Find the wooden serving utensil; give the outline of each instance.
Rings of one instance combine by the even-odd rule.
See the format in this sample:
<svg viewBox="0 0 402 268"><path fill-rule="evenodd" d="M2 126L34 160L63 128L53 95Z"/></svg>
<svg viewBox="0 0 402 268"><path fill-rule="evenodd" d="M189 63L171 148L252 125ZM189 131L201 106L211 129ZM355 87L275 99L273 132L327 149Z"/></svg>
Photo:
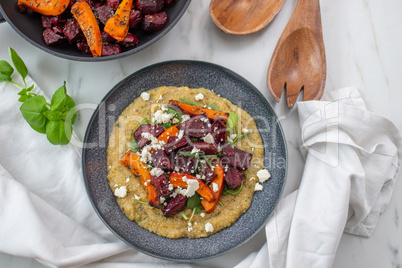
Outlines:
<svg viewBox="0 0 402 268"><path fill-rule="evenodd" d="M299 93L303 89L304 95L302 100L319 100L323 94L326 78L326 63L325 50L323 40L319 0L299 0L295 10L292 16L280 38L274 52L268 69L267 78L268 89L278 103L285 87L286 91L287 104L289 108L293 107Z"/></svg>
<svg viewBox="0 0 402 268"><path fill-rule="evenodd" d="M210 15L214 23L223 31L229 34L238 35L244 35L256 32L269 24L281 9L285 1L286 0L252 0L254 1L246 0L212 0L210 3Z"/></svg>

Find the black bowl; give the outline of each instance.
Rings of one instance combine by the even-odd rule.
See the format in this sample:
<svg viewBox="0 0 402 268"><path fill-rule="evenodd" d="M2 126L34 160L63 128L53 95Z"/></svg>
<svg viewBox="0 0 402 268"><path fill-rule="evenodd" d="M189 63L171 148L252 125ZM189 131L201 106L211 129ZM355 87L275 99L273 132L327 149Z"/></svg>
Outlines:
<svg viewBox="0 0 402 268"><path fill-rule="evenodd" d="M11 25L14 30L30 43L39 48L53 55L72 60L93 62L91 61L104 61L121 58L137 52L147 47L166 35L168 31L172 29L182 16L192 0L178 0L174 7L164 8L164 10L168 15L167 21L163 29L157 32L149 33L139 30L135 32L139 39L139 45L136 47L122 49L122 53L113 56L93 57L90 55L86 55L80 51L73 45L49 46L45 43L42 36L43 30L41 23L41 15L33 12L27 12L23 14L18 10L17 1L5 0L0 0L0 12L6 21ZM0 16L0 22L2 21Z"/></svg>
<svg viewBox="0 0 402 268"><path fill-rule="evenodd" d="M167 260L184 261L202 260L220 255L239 246L247 241L265 225L275 208L280 198L285 183L287 168L287 150L281 126L275 113L270 105L261 93L252 85L240 76L225 68L205 62L189 61L173 61L156 64L135 72L115 86L105 97L99 105L92 117L85 135L84 142L86 146L83 150L82 158L83 170L87 192L96 212L108 227L121 239L138 250L147 254ZM264 147L264 165L272 175L271 179L264 183L263 191L255 193L251 206L233 225L206 238L194 239L183 238L179 239L169 239L152 233L126 218L119 207L107 181L106 150L108 139L115 121L123 110L144 91L161 86L186 86L194 88L204 87L212 90L236 104L251 114L256 121L258 127L269 131L260 132Z"/></svg>

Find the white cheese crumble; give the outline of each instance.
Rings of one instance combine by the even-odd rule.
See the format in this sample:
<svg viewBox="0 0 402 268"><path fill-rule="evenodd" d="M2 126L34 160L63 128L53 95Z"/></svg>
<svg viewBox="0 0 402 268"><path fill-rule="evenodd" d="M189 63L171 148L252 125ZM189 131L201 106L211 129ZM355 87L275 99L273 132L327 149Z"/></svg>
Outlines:
<svg viewBox="0 0 402 268"><path fill-rule="evenodd" d="M205 141L204 142L211 144L214 143L214 139L212 135L210 134L212 133L208 133L205 137L201 138Z"/></svg>
<svg viewBox="0 0 402 268"><path fill-rule="evenodd" d="M199 152L200 150L195 147L194 146L191 152L191 154L194 154Z"/></svg>
<svg viewBox="0 0 402 268"><path fill-rule="evenodd" d="M196 95L195 98L197 101L200 100L202 100L204 97L205 96L201 93L200 93Z"/></svg>
<svg viewBox="0 0 402 268"><path fill-rule="evenodd" d="M268 180L271 176L267 169L262 169L257 172L257 177L258 177L260 182L262 183Z"/></svg>
<svg viewBox="0 0 402 268"><path fill-rule="evenodd" d="M263 190L263 186L259 183L256 183L255 185L255 189L253 190L258 191L262 191Z"/></svg>
<svg viewBox="0 0 402 268"><path fill-rule="evenodd" d="M140 197L135 194L134 193L134 197L136 200L140 200Z"/></svg>
<svg viewBox="0 0 402 268"><path fill-rule="evenodd" d="M181 116L182 122L189 120L191 117L188 115L186 114Z"/></svg>
<svg viewBox="0 0 402 268"><path fill-rule="evenodd" d="M212 184L213 190L214 192L218 192L219 191L219 187L217 183L213 182Z"/></svg>
<svg viewBox="0 0 402 268"><path fill-rule="evenodd" d="M199 187L199 182L197 180L193 179L188 179L187 182L187 187L186 189L182 189L181 188L180 193L187 197L190 197L194 195L197 189L198 191ZM183 180L184 182L184 178L183 176Z"/></svg>
<svg viewBox="0 0 402 268"><path fill-rule="evenodd" d="M200 214L201 217L205 217L205 213L203 212L201 213Z"/></svg>
<svg viewBox="0 0 402 268"><path fill-rule="evenodd" d="M244 133L249 133L249 130L247 128L243 128L242 131Z"/></svg>
<svg viewBox="0 0 402 268"><path fill-rule="evenodd" d="M120 187L115 189L114 195L121 198L125 197L127 194L127 190L126 186L122 186Z"/></svg>
<svg viewBox="0 0 402 268"><path fill-rule="evenodd" d="M161 176L164 172L162 169L156 167L154 168L150 171L150 173L151 175L157 177Z"/></svg>
<svg viewBox="0 0 402 268"><path fill-rule="evenodd" d="M212 224L208 222L208 223L205 224L205 231L208 232L213 232L214 230L213 225Z"/></svg>
<svg viewBox="0 0 402 268"><path fill-rule="evenodd" d="M144 101L148 101L150 98L150 94L146 92L142 92L144 93L141 93L140 97L141 95L141 97Z"/></svg>
<svg viewBox="0 0 402 268"><path fill-rule="evenodd" d="M231 140L234 140L237 136L237 134L231 134L230 137Z"/></svg>
<svg viewBox="0 0 402 268"><path fill-rule="evenodd" d="M177 136L178 140L179 139L183 138L184 134L184 131L182 130L180 130Z"/></svg>
<svg viewBox="0 0 402 268"><path fill-rule="evenodd" d="M126 178L126 182L129 182L130 180L130 178Z"/></svg>

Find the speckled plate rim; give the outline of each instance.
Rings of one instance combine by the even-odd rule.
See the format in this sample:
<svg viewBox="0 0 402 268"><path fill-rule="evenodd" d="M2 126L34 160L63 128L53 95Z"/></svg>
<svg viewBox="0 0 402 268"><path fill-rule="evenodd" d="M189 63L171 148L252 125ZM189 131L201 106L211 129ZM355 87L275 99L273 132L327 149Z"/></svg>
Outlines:
<svg viewBox="0 0 402 268"><path fill-rule="evenodd" d="M222 255L240 246L248 241L263 228L271 216L281 197L286 181L288 165L287 160L287 149L284 134L277 116L271 106L259 90L241 76L226 68L212 63L188 60L177 60L154 64L139 70L128 76L111 89L102 100L92 115L85 134L84 141L85 146L82 150L82 162L84 181L87 193L94 210L109 229L124 242L141 252L161 259L184 262L205 260ZM222 82L233 83L238 87L239 92L234 92L232 87L232 94L241 92L247 96L247 103L252 102L253 106L241 107L252 115L257 104L263 104L262 109L268 111L270 128L275 134L261 134L264 146L264 164L269 170L272 176L264 185L263 191L255 193L251 206L233 225L206 238L192 239L185 238L177 239L170 239L156 235L140 227L134 222L129 221L121 211L112 192L109 187L106 177L106 148L111 129L105 135L103 139L97 141L101 146L90 146L93 142L94 131L107 132L99 128L99 115L104 112L105 126L107 125L108 112L118 116L124 108L144 91L163 85L198 87L203 87L211 89L218 93L222 93L219 87ZM131 90L127 85L147 77L152 77L159 74L160 81L154 81L147 87L134 91L124 107L119 107L115 105L120 95ZM205 72L216 77L215 87L204 79L197 78L196 75L201 75ZM235 98L221 95L238 105L239 94ZM274 148L279 155L267 150L272 142L275 142ZM284 163L279 168L275 168L275 157ZM173 73L180 78L163 77L163 75ZM192 79L196 79L199 84L195 83ZM272 138L266 140L267 136ZM256 122L258 127L260 122Z"/></svg>

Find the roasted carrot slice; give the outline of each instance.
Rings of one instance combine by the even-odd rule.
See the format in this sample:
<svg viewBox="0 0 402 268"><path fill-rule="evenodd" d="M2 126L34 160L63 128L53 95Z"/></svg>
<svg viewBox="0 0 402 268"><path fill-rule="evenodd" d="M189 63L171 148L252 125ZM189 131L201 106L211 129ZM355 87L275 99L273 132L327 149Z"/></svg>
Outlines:
<svg viewBox="0 0 402 268"><path fill-rule="evenodd" d="M132 4L133 0L123 0L119 5L114 15L110 18L108 20L105 25L104 30L106 32L111 36L117 40L119 41L123 41L128 33L129 25L130 13L132 8Z"/></svg>
<svg viewBox="0 0 402 268"><path fill-rule="evenodd" d="M18 0L17 4L21 11L22 11L26 8L27 8L35 12L45 15L51 16L55 16L59 15L65 11L69 4L70 0Z"/></svg>
<svg viewBox="0 0 402 268"><path fill-rule="evenodd" d="M204 199L200 201L202 205L206 211L208 213L212 212L215 209L219 202L223 191L224 185L224 172L223 168L221 164L220 164L215 167L214 172L218 175L211 181L211 185L210 187L212 191L215 198L215 200L211 202L209 202ZM218 191L216 192L213 191L213 183L216 183L218 186Z"/></svg>
<svg viewBox="0 0 402 268"><path fill-rule="evenodd" d="M214 120L216 119L220 119L224 121L225 122L227 122L229 115L228 113L223 112L204 108L188 104L180 102L176 100L170 100L168 105L173 105L178 107L184 112L192 116L204 114L205 115L210 119Z"/></svg>
<svg viewBox="0 0 402 268"><path fill-rule="evenodd" d="M167 143L169 137L172 136L176 136L176 134L178 134L180 130L177 127L177 125L175 125L171 127L166 129L160 136L159 134L158 140L161 141L165 141L163 142Z"/></svg>
<svg viewBox="0 0 402 268"><path fill-rule="evenodd" d="M92 10L86 1L77 1L71 8L71 13L79 23L80 27L84 34L91 52L94 57L100 57L102 53L102 39L100 29L94 14Z"/></svg>
<svg viewBox="0 0 402 268"><path fill-rule="evenodd" d="M171 173L170 176L170 182L174 187L178 187L187 188L187 182L183 181L183 177L187 177L189 179L193 179L197 180L199 184L199 188L196 191L202 198L211 202L215 200L213 193L209 187L203 182L197 178L191 175L184 173Z"/></svg>
<svg viewBox="0 0 402 268"><path fill-rule="evenodd" d="M160 200L157 192L155 187L150 183L151 179L150 171L145 163L142 162L140 155L130 150L123 157L120 161L120 163L130 169L130 170L134 175L139 177L142 184L145 188L147 192L148 203L152 206L158 208L160 207Z"/></svg>

